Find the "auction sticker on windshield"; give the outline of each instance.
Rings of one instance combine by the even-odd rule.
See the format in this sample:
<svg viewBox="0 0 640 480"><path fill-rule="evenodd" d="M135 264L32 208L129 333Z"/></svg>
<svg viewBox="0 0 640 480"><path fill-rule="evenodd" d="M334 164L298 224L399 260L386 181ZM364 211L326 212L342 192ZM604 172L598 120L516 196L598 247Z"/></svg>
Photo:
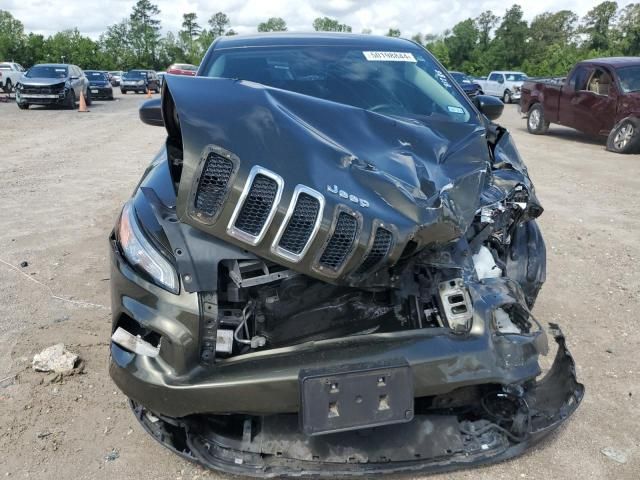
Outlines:
<svg viewBox="0 0 640 480"><path fill-rule="evenodd" d="M406 62L410 62L417 63L417 61L413 54L409 52L394 52L372 51L363 51L364 57L369 61L387 61Z"/></svg>

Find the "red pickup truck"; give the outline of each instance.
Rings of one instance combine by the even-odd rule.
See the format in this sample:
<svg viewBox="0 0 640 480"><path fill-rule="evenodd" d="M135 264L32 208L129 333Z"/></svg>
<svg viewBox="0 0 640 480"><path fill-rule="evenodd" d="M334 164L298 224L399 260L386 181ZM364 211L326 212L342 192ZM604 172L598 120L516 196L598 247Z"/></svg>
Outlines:
<svg viewBox="0 0 640 480"><path fill-rule="evenodd" d="M595 59L579 62L566 78L546 79L533 79L523 82L520 106L521 112L526 115L528 132L539 135L546 133L551 122L573 128L587 134L607 136L607 150L619 153L634 153L640 151L640 57L616 57Z"/></svg>

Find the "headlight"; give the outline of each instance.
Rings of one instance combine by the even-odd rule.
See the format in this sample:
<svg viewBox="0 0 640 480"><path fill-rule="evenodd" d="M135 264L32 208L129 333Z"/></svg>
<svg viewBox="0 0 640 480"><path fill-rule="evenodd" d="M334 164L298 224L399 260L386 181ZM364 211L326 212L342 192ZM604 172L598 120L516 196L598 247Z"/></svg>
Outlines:
<svg viewBox="0 0 640 480"><path fill-rule="evenodd" d="M145 83L143 82L145 81L141 80L137 82L139 86L140 85L142 85Z"/></svg>
<svg viewBox="0 0 640 480"><path fill-rule="evenodd" d="M131 264L141 269L153 278L156 283L175 294L179 294L179 282L177 274L173 266L147 239L145 235L140 228L131 202L127 202L123 209L118 229L118 240L123 251L124 255Z"/></svg>

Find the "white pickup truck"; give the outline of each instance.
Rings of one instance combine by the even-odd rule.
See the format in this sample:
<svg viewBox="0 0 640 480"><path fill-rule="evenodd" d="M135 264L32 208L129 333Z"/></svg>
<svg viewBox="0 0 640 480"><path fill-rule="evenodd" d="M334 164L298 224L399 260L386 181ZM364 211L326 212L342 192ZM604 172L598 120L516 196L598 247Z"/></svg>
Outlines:
<svg viewBox="0 0 640 480"><path fill-rule="evenodd" d="M26 70L19 64L12 62L0 62L0 89L4 90L4 92L9 93L13 90L21 77Z"/></svg>
<svg viewBox="0 0 640 480"><path fill-rule="evenodd" d="M528 78L526 74L522 72L512 71L492 71L486 79L482 80L477 80L477 83L481 85L484 94L499 97L506 103L518 102L520 100L522 83Z"/></svg>

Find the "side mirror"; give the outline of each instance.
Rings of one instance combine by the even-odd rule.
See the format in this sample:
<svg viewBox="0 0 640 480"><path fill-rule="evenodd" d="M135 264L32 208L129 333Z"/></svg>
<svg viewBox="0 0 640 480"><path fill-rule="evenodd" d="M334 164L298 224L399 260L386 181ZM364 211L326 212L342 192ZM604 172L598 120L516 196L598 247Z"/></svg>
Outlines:
<svg viewBox="0 0 640 480"><path fill-rule="evenodd" d="M81 77L77 76L74 75L69 78L72 80L77 80Z"/></svg>
<svg viewBox="0 0 640 480"><path fill-rule="evenodd" d="M488 118L493 121L500 117L502 113L504 108L504 104L499 98L491 96L485 95L478 95L473 98L473 102L479 111Z"/></svg>
<svg viewBox="0 0 640 480"><path fill-rule="evenodd" d="M498 83L503 84L505 82L504 77L503 79L502 77L498 79Z"/></svg>
<svg viewBox="0 0 640 480"><path fill-rule="evenodd" d="M155 126L164 126L164 122L162 114L161 106L162 98L156 98L147 101L143 103L139 110L139 116L142 122L148 125Z"/></svg>

